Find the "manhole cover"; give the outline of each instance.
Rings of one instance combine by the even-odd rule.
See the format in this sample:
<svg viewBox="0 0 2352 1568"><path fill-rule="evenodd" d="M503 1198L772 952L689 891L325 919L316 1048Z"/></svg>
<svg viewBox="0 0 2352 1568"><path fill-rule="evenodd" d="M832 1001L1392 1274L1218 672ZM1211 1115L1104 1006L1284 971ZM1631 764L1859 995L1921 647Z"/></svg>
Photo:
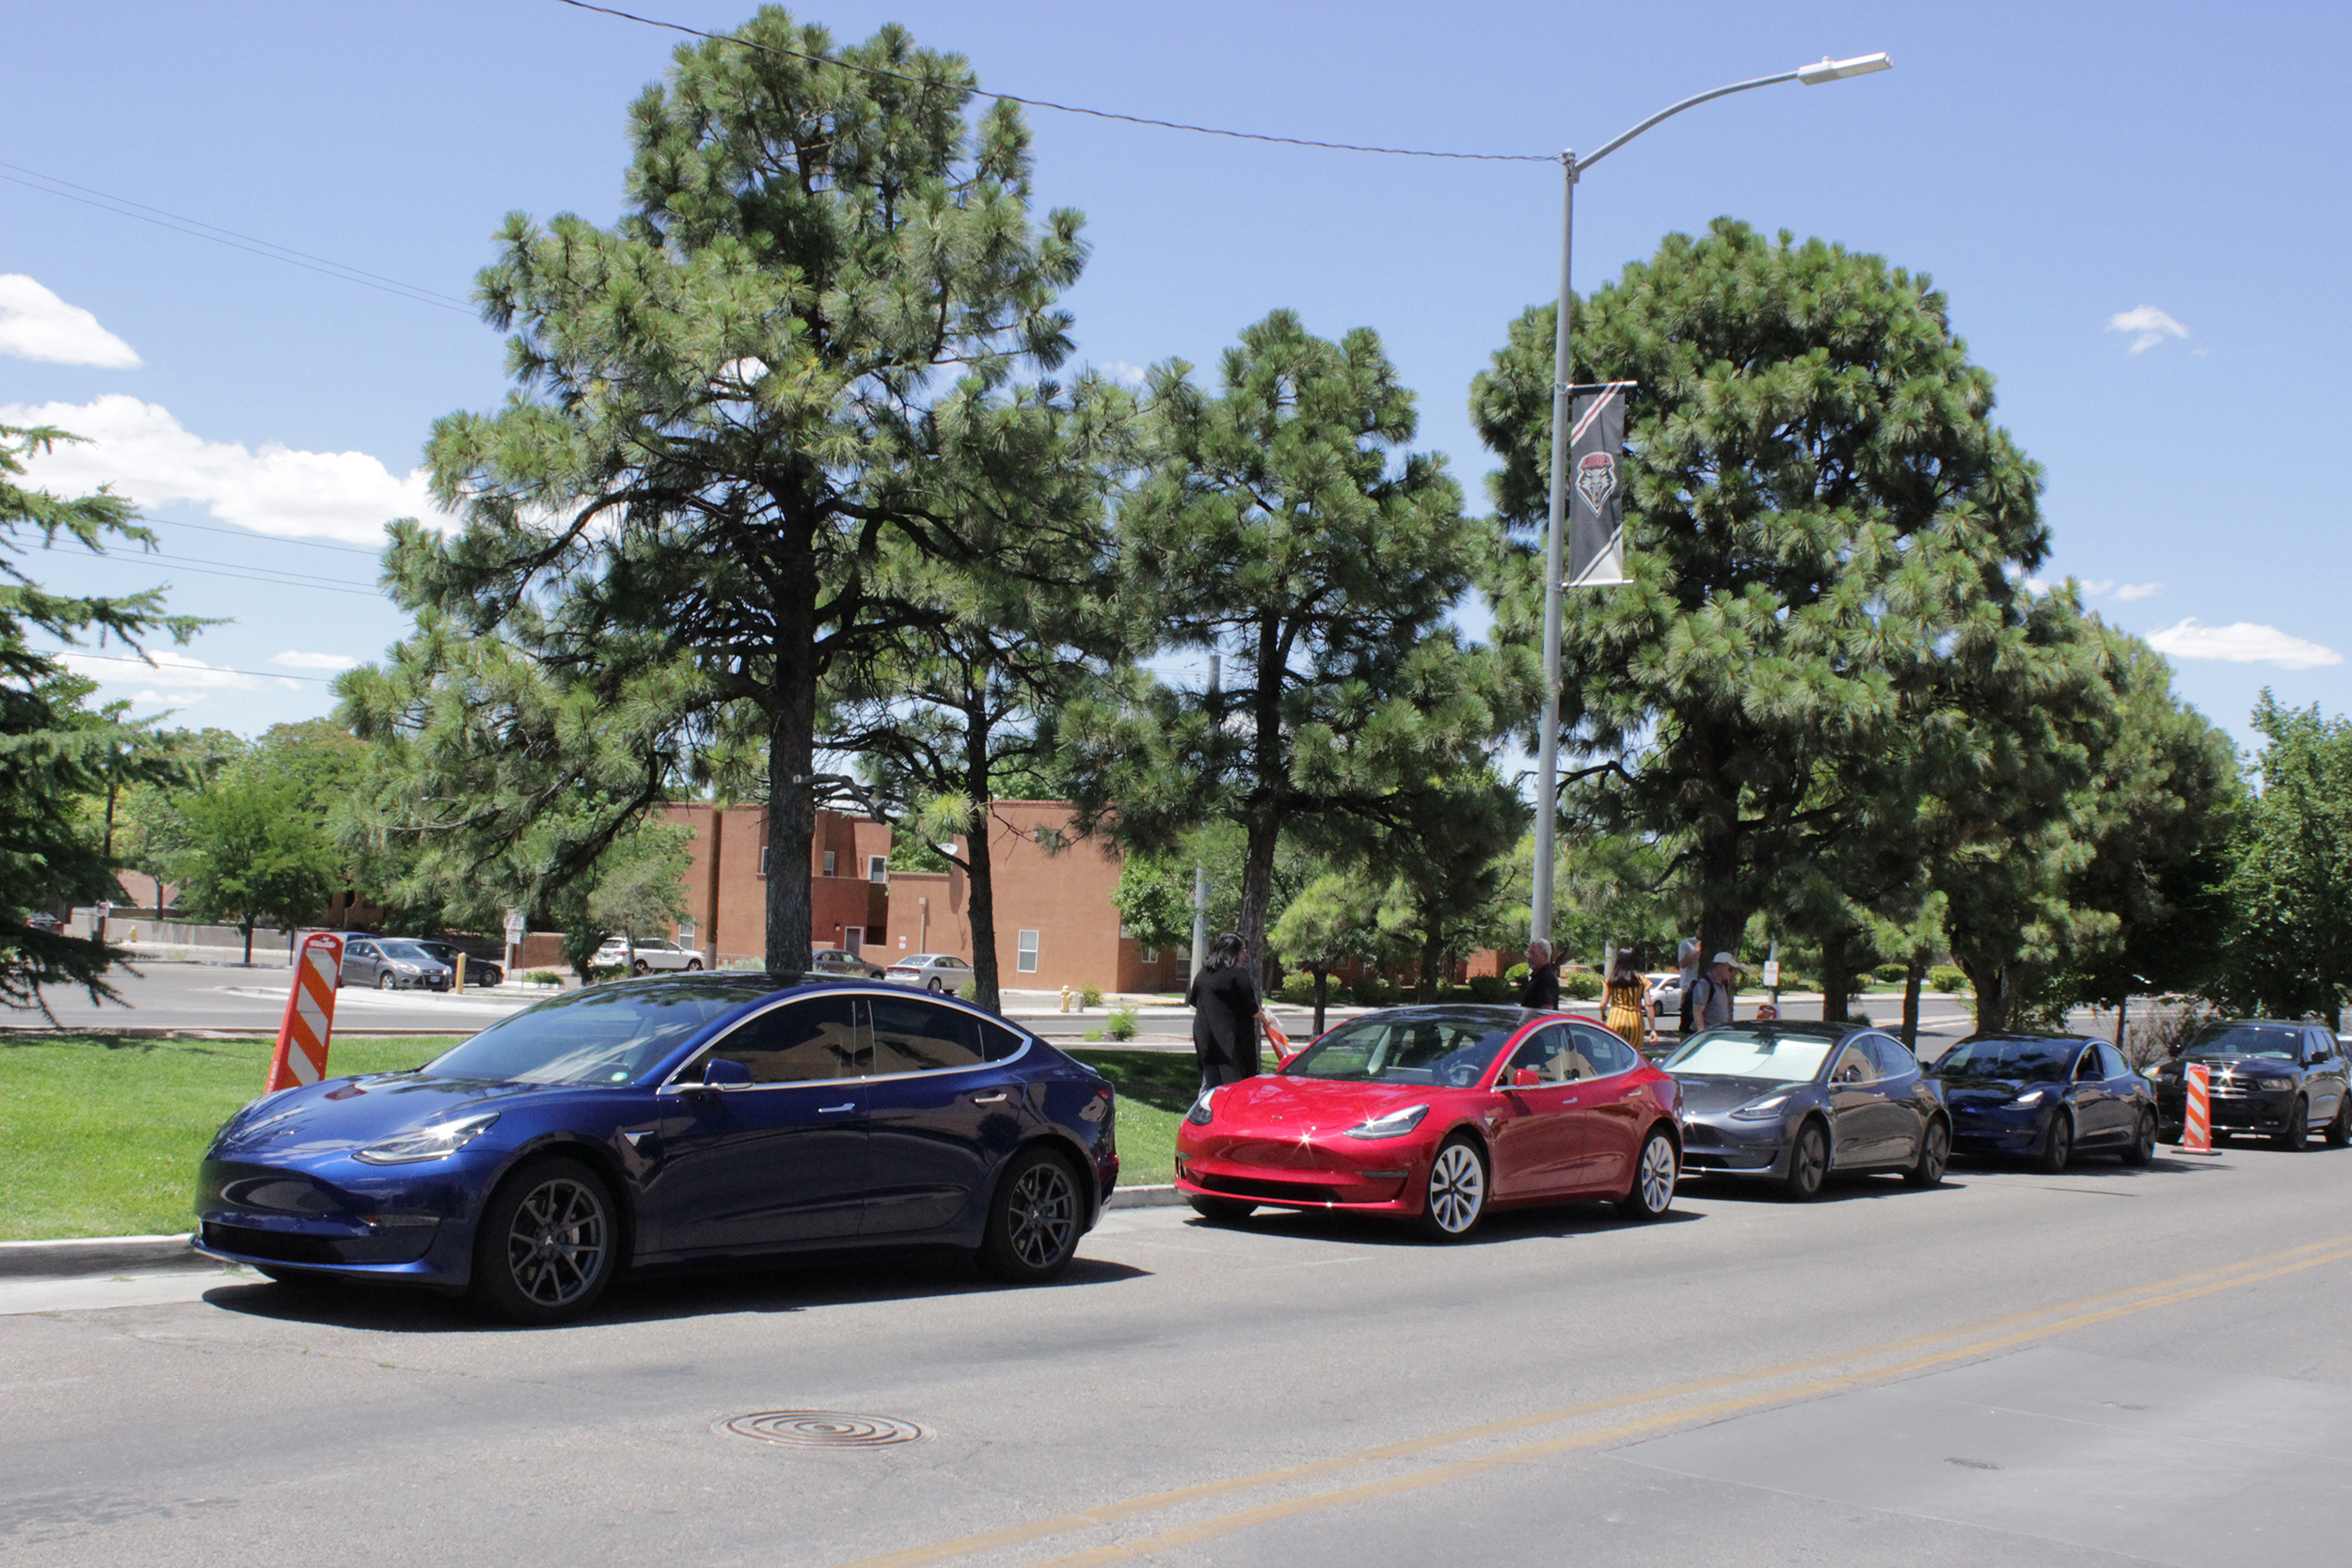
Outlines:
<svg viewBox="0 0 2352 1568"><path fill-rule="evenodd" d="M720 1423L721 1431L780 1446L845 1449L869 1449L914 1441L930 1435L926 1429L914 1423L889 1418L824 1411L774 1411L746 1415Z"/></svg>

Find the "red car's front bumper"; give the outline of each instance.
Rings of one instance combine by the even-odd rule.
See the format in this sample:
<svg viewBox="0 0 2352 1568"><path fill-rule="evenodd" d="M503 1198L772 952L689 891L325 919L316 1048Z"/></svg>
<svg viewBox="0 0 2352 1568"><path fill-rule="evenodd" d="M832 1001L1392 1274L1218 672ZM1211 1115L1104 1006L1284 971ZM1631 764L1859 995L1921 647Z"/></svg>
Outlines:
<svg viewBox="0 0 2352 1568"><path fill-rule="evenodd" d="M1176 1186L1184 1193L1300 1209L1344 1209L1408 1215L1420 1213L1430 1151L1427 1141L1417 1136L1380 1140L1359 1140L1337 1134L1277 1138L1210 1132L1197 1135L1186 1126L1176 1154Z"/></svg>

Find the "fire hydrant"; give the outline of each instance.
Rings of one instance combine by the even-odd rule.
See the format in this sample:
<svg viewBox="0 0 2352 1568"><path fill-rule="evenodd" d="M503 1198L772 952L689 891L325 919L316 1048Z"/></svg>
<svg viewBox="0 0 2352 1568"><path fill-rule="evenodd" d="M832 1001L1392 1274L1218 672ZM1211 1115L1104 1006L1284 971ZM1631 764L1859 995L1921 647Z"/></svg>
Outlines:
<svg viewBox="0 0 2352 1568"><path fill-rule="evenodd" d="M1072 986L1066 985L1060 989L1060 1011L1066 1013L1073 1012L1075 994Z"/></svg>

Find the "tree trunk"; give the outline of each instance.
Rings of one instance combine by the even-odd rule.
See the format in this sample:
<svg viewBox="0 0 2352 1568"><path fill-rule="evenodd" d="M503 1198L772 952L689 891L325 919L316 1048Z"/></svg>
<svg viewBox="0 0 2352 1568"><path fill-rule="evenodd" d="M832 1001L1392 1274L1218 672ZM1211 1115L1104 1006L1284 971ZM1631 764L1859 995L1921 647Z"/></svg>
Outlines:
<svg viewBox="0 0 2352 1568"><path fill-rule="evenodd" d="M248 968L252 962L252 952L255 928L255 922L249 919L240 924L244 942L244 964Z"/></svg>
<svg viewBox="0 0 2352 1568"><path fill-rule="evenodd" d="M1271 883L1279 830L1273 811L1267 810L1255 814L1248 826L1237 930L1253 962L1262 962L1266 949L1266 931L1270 923Z"/></svg>
<svg viewBox="0 0 2352 1568"><path fill-rule="evenodd" d="M1917 1030L1925 965L1916 960L1907 963L1903 1008L1902 1039L1905 1046L1915 1053Z"/></svg>
<svg viewBox="0 0 2352 1568"><path fill-rule="evenodd" d="M1422 945L1415 993L1416 1002L1425 1004L1435 1001L1437 996L1437 970L1441 956L1438 950L1438 941L1431 936Z"/></svg>
<svg viewBox="0 0 2352 1568"><path fill-rule="evenodd" d="M979 801L977 820L966 839L967 911L972 935L975 998L982 1006L1001 1012L1001 978L993 898L993 847L985 801Z"/></svg>
<svg viewBox="0 0 2352 1568"><path fill-rule="evenodd" d="M1324 1032L1327 993L1328 969L1319 964L1313 969L1314 980L1313 1019L1311 1036L1318 1038Z"/></svg>
<svg viewBox="0 0 2352 1568"><path fill-rule="evenodd" d="M2122 1052L2125 1042L2128 1007L2128 993L2119 998L2117 1022L2114 1043L2118 1053Z"/></svg>
<svg viewBox="0 0 2352 1568"><path fill-rule="evenodd" d="M1955 957L1969 979L1974 992L1975 1027L1978 1033L1997 1033L2008 1029L2016 1002L2016 975L2007 965L1992 969L1971 964Z"/></svg>
<svg viewBox="0 0 2352 1568"><path fill-rule="evenodd" d="M1703 911L1699 932L1701 946L1698 958L1698 972L1705 974L1710 972L1713 955L1718 952L1729 952L1737 958L1752 911L1709 905Z"/></svg>
<svg viewBox="0 0 2352 1568"><path fill-rule="evenodd" d="M815 607L797 598L777 607L781 626L774 651L775 672L768 713L769 832L765 897L765 956L768 971L787 983L797 982L810 965L813 939L811 867L814 819L814 727L816 683L809 632ZM814 594L814 572L807 592Z"/></svg>
<svg viewBox="0 0 2352 1568"><path fill-rule="evenodd" d="M1839 932L1822 939L1820 949L1823 973L1821 979L1823 993L1821 1017L1824 1022L1836 1022L1847 1021L1851 992L1851 968L1849 937L1847 933Z"/></svg>

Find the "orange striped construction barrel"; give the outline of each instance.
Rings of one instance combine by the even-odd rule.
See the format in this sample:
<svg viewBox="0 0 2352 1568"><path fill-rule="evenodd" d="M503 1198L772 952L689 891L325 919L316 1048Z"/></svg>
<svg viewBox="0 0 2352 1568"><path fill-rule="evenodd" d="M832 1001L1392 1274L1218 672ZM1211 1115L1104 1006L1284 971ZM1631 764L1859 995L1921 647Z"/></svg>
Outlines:
<svg viewBox="0 0 2352 1568"><path fill-rule="evenodd" d="M2184 1073L2185 1100L2184 1130L2181 1147L2187 1152L2213 1153L2211 1134L2209 1069L2205 1064L2191 1063L2185 1065Z"/></svg>
<svg viewBox="0 0 2352 1568"><path fill-rule="evenodd" d="M326 1071L343 939L333 932L316 932L304 939L294 969L288 1005L278 1037L265 1093L320 1082Z"/></svg>

